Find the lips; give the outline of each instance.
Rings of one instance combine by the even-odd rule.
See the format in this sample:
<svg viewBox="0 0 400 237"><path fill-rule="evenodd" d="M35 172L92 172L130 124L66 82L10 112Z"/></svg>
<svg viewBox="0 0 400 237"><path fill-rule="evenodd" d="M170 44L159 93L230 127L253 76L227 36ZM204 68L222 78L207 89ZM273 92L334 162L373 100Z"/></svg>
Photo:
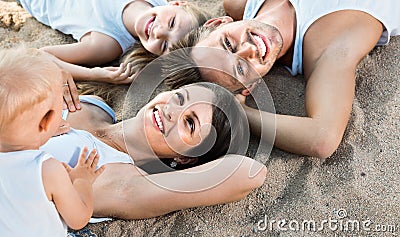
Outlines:
<svg viewBox="0 0 400 237"><path fill-rule="evenodd" d="M253 36L254 42L258 48L259 54L261 57L263 61L264 61L269 52L270 48L268 42L264 36L253 33L250 34Z"/></svg>
<svg viewBox="0 0 400 237"><path fill-rule="evenodd" d="M147 39L148 39L152 30L153 25L156 17L154 15L153 18L152 16L146 24L145 27L144 32L146 35Z"/></svg>
<svg viewBox="0 0 400 237"><path fill-rule="evenodd" d="M162 118L163 117L162 114L161 110L157 109L159 108L154 108L153 110L152 117L153 123L155 126L160 132L164 134L165 133L165 129L164 124Z"/></svg>

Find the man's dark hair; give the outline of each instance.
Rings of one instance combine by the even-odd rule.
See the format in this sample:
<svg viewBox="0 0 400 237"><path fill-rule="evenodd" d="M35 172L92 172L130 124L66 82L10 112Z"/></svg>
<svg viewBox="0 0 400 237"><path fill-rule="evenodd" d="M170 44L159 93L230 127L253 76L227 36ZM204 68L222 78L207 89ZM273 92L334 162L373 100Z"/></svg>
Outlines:
<svg viewBox="0 0 400 237"><path fill-rule="evenodd" d="M175 89L188 84L205 81L202 77L200 72L199 67L193 59L191 54L194 46L200 41L209 35L215 28L213 27L206 27L202 26L198 28L193 30L180 40L171 47L171 52L167 55L163 56L162 63L162 75L164 79L164 83L171 88Z"/></svg>

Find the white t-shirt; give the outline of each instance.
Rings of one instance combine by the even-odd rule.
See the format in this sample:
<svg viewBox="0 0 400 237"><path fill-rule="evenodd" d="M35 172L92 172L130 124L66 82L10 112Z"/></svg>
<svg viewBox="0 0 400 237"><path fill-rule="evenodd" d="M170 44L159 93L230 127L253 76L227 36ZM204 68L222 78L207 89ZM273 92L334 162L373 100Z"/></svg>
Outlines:
<svg viewBox="0 0 400 237"><path fill-rule="evenodd" d="M87 147L89 152L95 148L100 156L98 166L99 167L104 164L111 163L128 163L133 164L134 162L128 154L121 152L106 144L101 141L88 132L81 130L72 129L67 133L59 136L53 137L45 144L39 148L44 151L53 155L55 159L56 159L62 162L68 163L71 167L75 167L79 158L80 153L84 147Z"/></svg>
<svg viewBox="0 0 400 237"><path fill-rule="evenodd" d="M394 0L326 0L322 1L310 0L290 0L295 9L297 22L296 32L296 36L294 44L294 50L292 66L291 68L287 68L291 73L293 75L302 74L303 72L302 64L303 48L303 38L310 25L323 16L336 11L345 10L357 10L365 12L373 16L383 24L385 28L377 45L383 45L388 43L391 36L400 35L400 0ZM245 9L243 19L254 19L259 10L263 4L265 0L248 0Z"/></svg>
<svg viewBox="0 0 400 237"><path fill-rule="evenodd" d="M15 152L0 153L0 236L11 236L15 237L36 236L44 236L65 237L67 234L67 227L61 218L53 202L48 200L43 184L42 177L42 162L52 157L43 151L35 150L27 150Z"/></svg>
<svg viewBox="0 0 400 237"><path fill-rule="evenodd" d="M40 22L66 34L71 34L73 38L79 41L87 32L99 32L107 35L115 39L120 45L124 52L130 46L136 41L125 27L122 20L122 13L127 4L134 0L20 0L21 4L27 12ZM165 0L145 0L154 6L163 6L169 3Z"/></svg>

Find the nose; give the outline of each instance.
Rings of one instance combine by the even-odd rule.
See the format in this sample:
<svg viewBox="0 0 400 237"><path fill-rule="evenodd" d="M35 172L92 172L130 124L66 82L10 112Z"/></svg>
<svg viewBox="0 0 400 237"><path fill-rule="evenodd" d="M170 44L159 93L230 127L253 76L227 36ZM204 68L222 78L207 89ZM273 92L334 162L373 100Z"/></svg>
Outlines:
<svg viewBox="0 0 400 237"><path fill-rule="evenodd" d="M161 39L166 40L168 37L168 30L167 28L162 26L163 25L159 25L153 29L154 38L159 39Z"/></svg>
<svg viewBox="0 0 400 237"><path fill-rule="evenodd" d="M183 111L183 106L181 106L175 103L171 103L171 102L167 104L166 103L163 109L163 113L165 117L169 122L173 122L177 121L179 117Z"/></svg>
<svg viewBox="0 0 400 237"><path fill-rule="evenodd" d="M257 47L254 45L248 42L242 44L236 53L239 56L245 59L249 59L256 58L257 51Z"/></svg>

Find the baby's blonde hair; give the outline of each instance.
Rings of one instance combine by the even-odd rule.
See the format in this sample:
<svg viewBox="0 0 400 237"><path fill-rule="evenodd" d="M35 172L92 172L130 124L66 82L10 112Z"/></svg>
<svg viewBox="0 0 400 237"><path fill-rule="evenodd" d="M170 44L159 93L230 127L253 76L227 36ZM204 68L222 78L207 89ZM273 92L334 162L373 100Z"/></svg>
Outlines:
<svg viewBox="0 0 400 237"><path fill-rule="evenodd" d="M15 119L20 114L49 97L52 92L52 88L55 84L54 72L50 71L55 69L56 65L40 51L35 49L28 49L22 46L14 49L1 49L0 52L0 133L4 131L5 127Z"/></svg>

